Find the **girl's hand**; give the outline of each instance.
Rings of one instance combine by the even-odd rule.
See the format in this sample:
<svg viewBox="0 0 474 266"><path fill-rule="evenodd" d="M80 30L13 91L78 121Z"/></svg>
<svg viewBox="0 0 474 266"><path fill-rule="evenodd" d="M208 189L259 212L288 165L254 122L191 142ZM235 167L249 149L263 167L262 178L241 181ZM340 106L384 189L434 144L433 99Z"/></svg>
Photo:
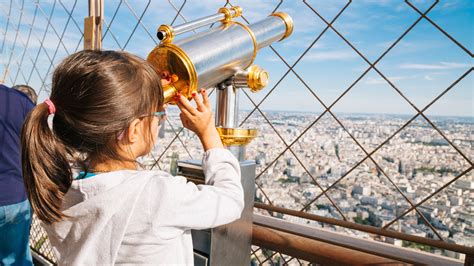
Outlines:
<svg viewBox="0 0 474 266"><path fill-rule="evenodd" d="M193 98L196 103L197 108L194 108L189 101L178 93L176 99L177 104L181 111L180 116L183 126L197 134L201 141L205 151L206 151L212 148L222 148L223 146L218 133L213 122L212 111L208 96L205 89L201 89L202 100L195 92L192 94Z"/></svg>

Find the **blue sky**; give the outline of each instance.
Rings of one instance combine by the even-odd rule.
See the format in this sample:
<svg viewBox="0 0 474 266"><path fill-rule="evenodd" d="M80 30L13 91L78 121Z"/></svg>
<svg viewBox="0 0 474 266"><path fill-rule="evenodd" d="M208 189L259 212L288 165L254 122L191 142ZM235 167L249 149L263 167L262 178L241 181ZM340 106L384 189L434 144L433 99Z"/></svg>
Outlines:
<svg viewBox="0 0 474 266"><path fill-rule="evenodd" d="M0 71L3 77L8 61L7 86L16 78L17 83L24 83L27 79L34 88L43 88L39 99L46 98L51 76L50 59L56 64L69 53L81 48L79 27L83 27L83 19L87 14L86 1L64 1L60 3L53 0L41 1L38 9L33 0L25 0L23 15L18 11L22 4L21 0L14 0L8 31L5 35L9 2L0 1L0 44L5 43L1 52ZM421 109L459 77L473 66L472 57L423 18L376 66L402 93ZM402 0L353 0L333 24L334 28L371 62L376 61L390 45L421 16ZM294 69L303 80L327 106L331 105L369 66L342 38L329 28L296 65ZM104 49L122 49L145 57L155 44L154 34L158 25L170 23L177 14L172 5L179 8L184 1L150 1L139 0L126 2L106 1L106 21L110 23L117 6L121 5L111 28L104 38ZM289 69L270 48L260 50L255 63L268 70L271 78L269 86L259 93L251 95L252 100L259 103L272 88L272 92L261 104L261 109L318 112L323 110L322 106L297 77L290 71L276 87L273 87ZM301 1L284 1L277 10L291 14L296 28L291 37L272 46L292 65L326 27L325 22L310 10L312 6L326 21L331 21L348 1L312 0L306 4ZM335 112L387 113L412 114L416 112L376 71L371 70L345 95L332 107ZM471 52L474 50L474 2L467 0L439 1L427 16L445 30ZM473 73L471 72L445 96L426 111L427 115L449 115L474 116ZM245 17L252 23L262 19L272 12L280 1L246 1L230 1L243 7ZM190 20L214 13L226 1L203 0L186 2L181 15ZM127 4L140 16L148 4L147 12L131 39L126 43L137 21ZM48 23L46 19L52 9L54 14L51 23L56 31L49 28L45 35L44 48L40 49L40 43ZM423 13L434 1L410 1ZM37 13L28 49L23 50L34 16L35 8ZM243 95L242 109L252 109L252 103ZM68 19L67 11L75 7L72 15L78 25ZM19 36L14 47L16 29L21 15ZM58 41L58 36L65 32L58 51L54 56ZM33 69L31 61L35 61L38 56L37 70ZM22 70L17 76L18 66L23 57ZM184 23L183 17L177 17L175 24ZM45 84L40 80L46 76ZM120 44L115 43L114 36Z"/></svg>

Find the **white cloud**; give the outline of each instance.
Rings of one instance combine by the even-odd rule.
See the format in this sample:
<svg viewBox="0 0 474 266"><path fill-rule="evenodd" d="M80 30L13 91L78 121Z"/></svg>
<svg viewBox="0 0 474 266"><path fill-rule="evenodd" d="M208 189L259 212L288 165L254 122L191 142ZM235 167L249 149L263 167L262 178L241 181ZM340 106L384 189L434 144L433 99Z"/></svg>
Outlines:
<svg viewBox="0 0 474 266"><path fill-rule="evenodd" d="M424 78L426 80L428 80L431 81L435 79L430 75L425 75Z"/></svg>
<svg viewBox="0 0 474 266"><path fill-rule="evenodd" d="M433 64L423 64L409 63L401 64L399 67L403 69L411 69L430 70L437 70L454 69L470 67L472 67L472 65L463 63L449 62L439 62L441 63Z"/></svg>
<svg viewBox="0 0 474 266"><path fill-rule="evenodd" d="M34 50L40 47L42 43L43 48L47 50L48 54L52 55L58 46L59 43L59 53L64 53L64 46L66 46L68 52L72 54L78 45L81 36L80 32L76 31L66 31L62 39L62 43L59 42L59 39L53 32L50 28L46 37L42 42L44 32L45 28L40 28L35 26L32 31L28 45L28 50ZM15 49L23 50L26 44L30 28L20 27L19 29L12 28L8 35L7 33L4 40L5 42L5 49L11 49L14 44L17 48ZM17 39L15 44L15 35L17 30L19 31ZM79 49L82 47L79 45Z"/></svg>
<svg viewBox="0 0 474 266"><path fill-rule="evenodd" d="M349 51L320 51L316 52L312 52L305 57L306 60L318 61L335 60L349 60L355 58L359 57L358 56L355 52Z"/></svg>
<svg viewBox="0 0 474 266"><path fill-rule="evenodd" d="M306 48L314 41L315 37L313 36L302 36L304 37L296 38L291 38L284 40L281 44L281 46L285 47L289 47ZM327 47L327 44L323 43L320 39L312 46L312 49L319 48L319 49Z"/></svg>
<svg viewBox="0 0 474 266"><path fill-rule="evenodd" d="M264 58L265 61L270 62L281 62L281 59L279 58L275 55L276 56L268 56Z"/></svg>
<svg viewBox="0 0 474 266"><path fill-rule="evenodd" d="M381 77L369 77L365 82L365 84L373 85L376 84L388 84L386 80ZM410 78L412 77L406 76L389 76L386 78L392 82L395 82L401 80L405 80Z"/></svg>
<svg viewBox="0 0 474 266"><path fill-rule="evenodd" d="M366 4L376 4L382 6L391 6L393 3L393 1L389 0L363 0L362 2Z"/></svg>

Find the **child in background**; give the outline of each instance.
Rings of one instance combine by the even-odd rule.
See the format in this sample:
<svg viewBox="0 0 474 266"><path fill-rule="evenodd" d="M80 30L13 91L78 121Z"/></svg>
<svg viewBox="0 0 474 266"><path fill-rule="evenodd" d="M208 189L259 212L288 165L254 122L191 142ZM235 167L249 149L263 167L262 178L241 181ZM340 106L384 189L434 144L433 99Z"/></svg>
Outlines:
<svg viewBox="0 0 474 266"><path fill-rule="evenodd" d="M60 264L86 264L90 265L123 263L136 264L170 264L193 265L192 239L190 229L212 228L239 219L243 206L243 192L240 182L240 169L237 160L223 147L213 122L210 104L205 90L192 94L197 107L193 107L188 100L178 94L177 99L183 125L197 134L204 148L203 167L206 185L187 183L185 177L174 177L165 172L154 170L139 170L135 159L150 152L157 137L157 133L166 115L163 106L163 95L160 78L146 61L125 52L105 51L81 51L68 57L54 70L50 99L34 108L28 117L22 131L22 161L25 186L34 212L42 222L57 253ZM54 115L51 130L48 125L49 115ZM81 171L77 174L70 165L78 166Z"/></svg>

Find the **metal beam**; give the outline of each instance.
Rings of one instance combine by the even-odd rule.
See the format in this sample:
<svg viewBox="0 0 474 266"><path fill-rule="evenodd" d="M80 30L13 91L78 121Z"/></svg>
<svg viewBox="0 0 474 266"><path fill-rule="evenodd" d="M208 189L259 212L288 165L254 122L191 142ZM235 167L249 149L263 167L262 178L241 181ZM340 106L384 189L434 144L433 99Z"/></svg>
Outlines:
<svg viewBox="0 0 474 266"><path fill-rule="evenodd" d="M345 261L349 260L351 265L356 264L354 260L374 260L379 259L356 253L357 257L352 253L357 251L383 258L419 265L444 265L442 266L455 265L460 266L464 265L461 261L420 251L413 250L408 248L399 247L381 242L353 237L349 235L304 225L297 224L280 219L256 214L254 214L254 233L256 227L257 233L257 239L253 241L258 242L258 246L271 248L276 251L291 255L289 252L298 252L293 254L299 258L306 258L302 256L315 256L320 259L330 258L334 261L347 265ZM261 227L269 228L278 231L279 234L270 238L269 231L262 232ZM320 242L345 248L347 250L340 250L330 246L324 246L324 249L318 250ZM275 244L270 241L276 237L280 237ZM263 233L267 234L268 241L261 237ZM302 239L315 240L302 242ZM324 255L323 252L335 252ZM287 233L281 235L279 232ZM303 243L309 246L304 247Z"/></svg>
<svg viewBox="0 0 474 266"><path fill-rule="evenodd" d="M287 233L277 230L257 225L253 225L253 238L252 243L257 246L279 252L297 258L324 265L394 265L404 265L404 263L378 256L373 255L339 246Z"/></svg>
<svg viewBox="0 0 474 266"><path fill-rule="evenodd" d="M305 212L297 211L281 207L256 202L253 207L273 212L276 212L306 219L319 222L364 232L408 241L448 250L469 255L474 255L474 248L451 243L408 234L392 230L384 229L372 226L355 223L317 215Z"/></svg>
<svg viewBox="0 0 474 266"><path fill-rule="evenodd" d="M84 19L84 50L102 50L102 27L104 15L104 0L89 0L89 16Z"/></svg>

